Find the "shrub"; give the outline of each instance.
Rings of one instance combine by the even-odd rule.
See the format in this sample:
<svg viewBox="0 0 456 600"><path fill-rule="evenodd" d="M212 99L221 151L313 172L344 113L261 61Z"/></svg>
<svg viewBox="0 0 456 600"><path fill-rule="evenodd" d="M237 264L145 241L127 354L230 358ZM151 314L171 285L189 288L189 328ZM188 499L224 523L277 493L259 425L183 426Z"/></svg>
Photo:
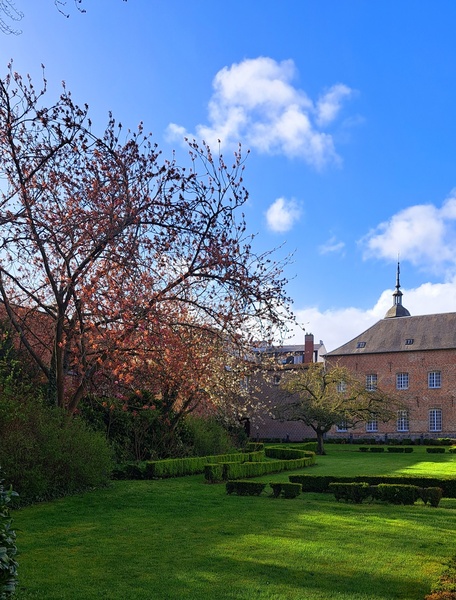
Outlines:
<svg viewBox="0 0 456 600"><path fill-rule="evenodd" d="M185 434L185 441L189 448L189 454L200 457L221 454L230 454L236 451L235 443L233 438L224 426L214 417L201 417L192 415L188 415L185 419L184 425L186 429Z"/></svg>
<svg viewBox="0 0 456 600"><path fill-rule="evenodd" d="M17 570L18 564L15 558L17 553L16 542L16 534L12 526L12 520L8 506L12 498L18 495L13 491L11 487L7 490L4 489L3 480L0 478L0 597L2 600L8 598L14 594L17 583Z"/></svg>
<svg viewBox="0 0 456 600"><path fill-rule="evenodd" d="M371 495L371 492L369 484L365 482L361 482L339 483L333 482L329 484L329 489L333 492L335 497L338 501L342 499L348 501L355 503L361 503Z"/></svg>
<svg viewBox="0 0 456 600"><path fill-rule="evenodd" d="M238 480L234 480L226 482L226 490L227 494L235 493L238 495L246 496L250 496L254 495L259 496L263 491L266 486L266 483Z"/></svg>
<svg viewBox="0 0 456 600"><path fill-rule="evenodd" d="M456 557L454 557L448 561L436 585L432 588L432 592L424 598L427 600L456 600Z"/></svg>
<svg viewBox="0 0 456 600"><path fill-rule="evenodd" d="M427 453L435 453L433 454L441 453L445 453L445 447L436 446L434 447L427 447L426 450Z"/></svg>
<svg viewBox="0 0 456 600"><path fill-rule="evenodd" d="M393 504L413 505L420 496L420 488L417 486L405 484L385 484L378 484L377 489L379 499Z"/></svg>
<svg viewBox="0 0 456 600"><path fill-rule="evenodd" d="M204 470L205 480L210 483L217 483L223 481L223 464L206 464Z"/></svg>
<svg viewBox="0 0 456 600"><path fill-rule="evenodd" d="M269 484L273 491L273 497L277 498L282 495L282 497L290 499L297 497L301 493L302 489L301 484L297 483L290 483L282 482L280 483L271 483Z"/></svg>
<svg viewBox="0 0 456 600"><path fill-rule="evenodd" d="M264 443L260 442L248 442L246 448L246 452L254 452L263 451L264 449Z"/></svg>
<svg viewBox="0 0 456 600"><path fill-rule="evenodd" d="M438 487L430 487L428 488L421 488L419 492L420 497L425 504L429 504L433 507L438 507L443 494L442 488Z"/></svg>
<svg viewBox="0 0 456 600"><path fill-rule="evenodd" d="M386 451L384 450L386 449L382 446L373 446L375 447L370 447L369 450L370 452L379 453Z"/></svg>
<svg viewBox="0 0 456 600"><path fill-rule="evenodd" d="M21 505L43 500L48 500L69 494L107 484L109 480L112 466L110 449L102 435L92 431L77 417L70 418L62 409L47 406L39 399L24 398L18 401L2 397L0 401L0 453L5 479L20 495L19 501Z"/></svg>
<svg viewBox="0 0 456 600"><path fill-rule="evenodd" d="M292 448L274 447L270 447L265 449L265 455L270 458L274 458L284 460L289 460L301 458L308 458L313 456L315 454L311 451Z"/></svg>
<svg viewBox="0 0 456 600"><path fill-rule="evenodd" d="M370 449L366 446L362 447L359 447L359 451L364 452L368 452L369 450Z"/></svg>

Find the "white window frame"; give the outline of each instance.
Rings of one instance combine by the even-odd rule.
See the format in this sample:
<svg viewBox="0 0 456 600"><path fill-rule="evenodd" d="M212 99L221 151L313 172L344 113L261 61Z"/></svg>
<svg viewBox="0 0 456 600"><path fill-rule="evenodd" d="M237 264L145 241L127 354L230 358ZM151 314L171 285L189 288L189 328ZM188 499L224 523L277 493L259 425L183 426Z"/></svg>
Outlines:
<svg viewBox="0 0 456 600"><path fill-rule="evenodd" d="M442 432L443 417L441 408L434 408L429 410L429 432Z"/></svg>
<svg viewBox="0 0 456 600"><path fill-rule="evenodd" d="M348 430L348 425L346 421L345 420L340 423L341 424L336 425L336 431L339 432L347 432Z"/></svg>
<svg viewBox="0 0 456 600"><path fill-rule="evenodd" d="M374 391L377 390L378 377L376 373L366 374L366 390L370 391Z"/></svg>
<svg viewBox="0 0 456 600"><path fill-rule="evenodd" d="M378 432L378 420L377 418L373 418L366 422L366 432Z"/></svg>
<svg viewBox="0 0 456 600"><path fill-rule="evenodd" d="M431 389L440 389L441 387L441 371L436 370L434 371L430 371L428 374L428 388Z"/></svg>
<svg viewBox="0 0 456 600"><path fill-rule="evenodd" d="M396 374L396 389L399 390L407 390L409 387L409 373L403 372Z"/></svg>
<svg viewBox="0 0 456 600"><path fill-rule="evenodd" d="M397 414L397 431L400 432L408 432L409 430L409 414L407 410L399 410Z"/></svg>

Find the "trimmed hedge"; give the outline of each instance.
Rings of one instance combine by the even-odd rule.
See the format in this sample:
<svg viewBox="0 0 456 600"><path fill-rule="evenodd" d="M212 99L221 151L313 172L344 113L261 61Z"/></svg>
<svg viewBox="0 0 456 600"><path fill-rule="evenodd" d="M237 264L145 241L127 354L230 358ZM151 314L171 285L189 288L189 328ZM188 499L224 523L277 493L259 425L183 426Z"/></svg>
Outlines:
<svg viewBox="0 0 456 600"><path fill-rule="evenodd" d="M302 483L302 492L330 493L329 484L333 482L340 483L365 482L372 486L383 484L402 484L415 485L421 488L430 488L434 487L441 488L443 497L456 498L456 478L441 478L402 476L374 476L364 475L352 477L332 476L300 475L289 475L289 481L296 483Z"/></svg>
<svg viewBox="0 0 456 600"><path fill-rule="evenodd" d="M249 478L262 476L267 474L276 473L288 470L295 470L304 468L315 464L315 454L311 456L304 458L289 460L273 460L261 462L236 463L228 462L223 464L222 479L223 481ZM207 465L205 469L205 477L208 482L220 481L219 477L220 469L214 469L214 465Z"/></svg>
<svg viewBox="0 0 456 600"><path fill-rule="evenodd" d="M240 480L234 481L235 480L226 482L226 491L229 495L233 493L243 496L259 496L263 491L266 486L266 483L247 481Z"/></svg>
<svg viewBox="0 0 456 600"><path fill-rule="evenodd" d="M361 482L339 483L333 482L329 484L329 489L334 495L337 501L343 500L355 503L361 503L371 495L371 486L365 482Z"/></svg>
<svg viewBox="0 0 456 600"><path fill-rule="evenodd" d="M413 452L413 447L407 446L394 446L390 447L387 447L387 451L391 453L409 453Z"/></svg>
<svg viewBox="0 0 456 600"><path fill-rule="evenodd" d="M297 483L291 483L281 482L279 483L271 483L269 484L273 491L273 495L276 499L281 496L285 498L291 499L297 497L301 493L302 489L301 484Z"/></svg>
<svg viewBox="0 0 456 600"><path fill-rule="evenodd" d="M426 450L427 453L431 453L435 454L440 453L445 453L445 447L435 446L433 447L427 447Z"/></svg>
<svg viewBox="0 0 456 600"><path fill-rule="evenodd" d="M194 457L171 459L166 459L154 461L147 461L143 463L127 463L117 467L112 471L112 479L144 479L165 478L183 476L204 473L206 465L210 463L215 464L226 462L262 461L264 458L264 451L259 451L250 453L237 453L226 455L220 455L201 457Z"/></svg>
<svg viewBox="0 0 456 600"><path fill-rule="evenodd" d="M275 447L270 447L265 449L265 457L272 458L284 460L290 460L302 458L307 458L312 457L315 453L311 451L293 448Z"/></svg>

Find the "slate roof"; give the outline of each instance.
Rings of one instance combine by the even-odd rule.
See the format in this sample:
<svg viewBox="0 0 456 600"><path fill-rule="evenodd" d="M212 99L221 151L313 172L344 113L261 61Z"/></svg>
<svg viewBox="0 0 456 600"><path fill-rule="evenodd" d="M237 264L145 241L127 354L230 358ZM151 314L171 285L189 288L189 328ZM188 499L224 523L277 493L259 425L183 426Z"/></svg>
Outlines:
<svg viewBox="0 0 456 600"><path fill-rule="evenodd" d="M456 312L416 316L407 316L383 319L347 343L326 354L327 358L346 355L358 355L378 353L397 352L424 351L444 349L456 349Z"/></svg>

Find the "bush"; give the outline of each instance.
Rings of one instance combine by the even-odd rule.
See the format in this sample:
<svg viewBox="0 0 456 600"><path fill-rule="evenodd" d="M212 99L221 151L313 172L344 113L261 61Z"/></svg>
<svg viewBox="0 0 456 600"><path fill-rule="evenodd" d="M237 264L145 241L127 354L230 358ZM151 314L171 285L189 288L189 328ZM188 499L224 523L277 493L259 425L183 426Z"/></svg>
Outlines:
<svg viewBox="0 0 456 600"><path fill-rule="evenodd" d="M382 446L374 446L369 449L370 452L379 453L386 451L384 450L386 449Z"/></svg>
<svg viewBox="0 0 456 600"><path fill-rule="evenodd" d="M359 451L364 452L368 452L369 450L370 449L366 446L362 447L359 447Z"/></svg>
<svg viewBox="0 0 456 600"><path fill-rule="evenodd" d="M378 498L383 501L394 504L412 505L420 496L420 490L418 486L403 484L384 484L382 483L377 485Z"/></svg>
<svg viewBox="0 0 456 600"><path fill-rule="evenodd" d="M426 450L427 453L431 453L435 454L440 453L445 453L445 447L436 446L434 447L427 447Z"/></svg>
<svg viewBox="0 0 456 600"><path fill-rule="evenodd" d="M245 451L247 452L251 452L264 451L264 443L260 442L248 442Z"/></svg>
<svg viewBox="0 0 456 600"><path fill-rule="evenodd" d="M341 483L331 482L329 486L330 491L334 493L336 500L343 500L355 503L361 503L371 495L371 490L369 484L365 482L359 482Z"/></svg>
<svg viewBox="0 0 456 600"><path fill-rule="evenodd" d="M265 449L265 455L270 458L274 458L284 460L289 460L303 458L308 458L314 456L314 452L311 451L292 448L274 447L270 447Z"/></svg>
<svg viewBox="0 0 456 600"><path fill-rule="evenodd" d="M456 600L456 557L449 560L438 580L437 584L432 588L432 593L426 596L424 600Z"/></svg>
<svg viewBox="0 0 456 600"><path fill-rule="evenodd" d="M425 504L429 504L433 507L438 507L443 494L442 488L438 487L430 487L428 488L420 488L419 493L420 497Z"/></svg>
<svg viewBox="0 0 456 600"><path fill-rule="evenodd" d="M266 483L238 480L234 480L226 482L226 490L227 494L235 493L238 495L246 496L250 496L254 495L259 496L263 491L266 486Z"/></svg>
<svg viewBox="0 0 456 600"><path fill-rule="evenodd" d="M283 482L279 483L271 483L269 484L273 491L273 495L276 499L280 496L290 499L297 497L301 493L302 489L301 484L297 483L290 483Z"/></svg>
<svg viewBox="0 0 456 600"><path fill-rule="evenodd" d="M184 440L188 447L188 453L198 457L222 454L230 454L236 451L235 443L232 437L225 427L213 417L209 417L205 418L192 415L188 415L184 420L185 434Z"/></svg>
<svg viewBox="0 0 456 600"><path fill-rule="evenodd" d="M19 494L19 501L21 505L54 498L107 484L109 480L112 466L111 452L103 436L90 430L78 417L71 417L61 409L46 406L40 399L23 398L19 400L2 397L0 401L0 459L7 484L12 484Z"/></svg>
<svg viewBox="0 0 456 600"><path fill-rule="evenodd" d="M12 519L10 515L9 505L12 498L17 497L17 493L13 491L11 487L7 490L4 488L2 479L0 479L0 599L4 599L8 598L14 594L17 583L17 570L18 564L15 558L17 553L16 542L16 534L12 526Z"/></svg>

